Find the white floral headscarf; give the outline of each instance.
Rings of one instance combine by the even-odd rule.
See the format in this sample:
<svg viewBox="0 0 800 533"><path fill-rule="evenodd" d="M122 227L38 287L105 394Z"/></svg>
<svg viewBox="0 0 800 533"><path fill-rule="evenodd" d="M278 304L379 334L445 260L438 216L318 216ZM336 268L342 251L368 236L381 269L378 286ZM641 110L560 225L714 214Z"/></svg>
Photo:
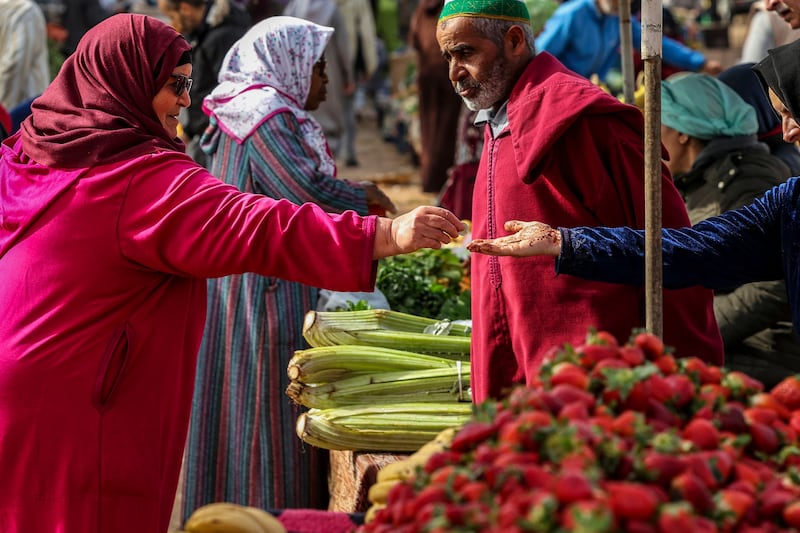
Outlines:
<svg viewBox="0 0 800 533"><path fill-rule="evenodd" d="M304 138L316 151L322 163L319 171L335 176L335 163L329 152L325 136L319 124L304 107L310 89L313 66L322 55L334 30L302 19L284 16L276 16L265 19L253 26L226 54L219 75L219 85L204 99L203 110L215 118L220 128L241 143L245 140L265 121L276 113L289 111L299 120Z"/></svg>

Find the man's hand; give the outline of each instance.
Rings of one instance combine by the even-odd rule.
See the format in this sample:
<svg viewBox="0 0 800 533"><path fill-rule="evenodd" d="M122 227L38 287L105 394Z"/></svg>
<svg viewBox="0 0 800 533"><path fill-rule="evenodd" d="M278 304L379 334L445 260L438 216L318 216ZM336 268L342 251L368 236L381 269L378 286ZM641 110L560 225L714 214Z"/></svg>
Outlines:
<svg viewBox="0 0 800 533"><path fill-rule="evenodd" d="M536 222L507 221L504 225L505 231L516 232L511 235L494 239L480 239L474 240L467 245L467 249L471 252L489 255L502 256L524 257L541 255L558 256L561 250L561 235L559 231L544 223Z"/></svg>
<svg viewBox="0 0 800 533"><path fill-rule="evenodd" d="M410 253L422 248L430 248L439 249L442 245L450 242L458 236L459 232L465 230L465 225L451 212L443 208L431 206L421 206L394 219L379 217L377 226L373 258L378 259L399 254Z"/></svg>

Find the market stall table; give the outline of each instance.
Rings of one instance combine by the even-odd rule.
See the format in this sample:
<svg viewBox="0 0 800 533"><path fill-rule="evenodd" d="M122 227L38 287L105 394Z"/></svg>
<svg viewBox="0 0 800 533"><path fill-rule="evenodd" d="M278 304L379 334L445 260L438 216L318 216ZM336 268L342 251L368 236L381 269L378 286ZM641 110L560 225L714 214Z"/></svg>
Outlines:
<svg viewBox="0 0 800 533"><path fill-rule="evenodd" d="M354 513L364 513L370 506L367 496L370 486L375 483L378 470L388 464L405 459L409 455L389 453L344 451L330 450L329 488L330 498L328 510L333 512Z"/></svg>

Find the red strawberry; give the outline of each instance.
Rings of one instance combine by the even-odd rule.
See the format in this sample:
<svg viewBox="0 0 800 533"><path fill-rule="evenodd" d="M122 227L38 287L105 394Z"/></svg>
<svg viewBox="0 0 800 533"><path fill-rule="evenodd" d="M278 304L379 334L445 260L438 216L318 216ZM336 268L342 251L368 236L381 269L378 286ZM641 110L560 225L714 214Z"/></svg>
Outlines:
<svg viewBox="0 0 800 533"><path fill-rule="evenodd" d="M693 533L716 533L719 531L714 521L706 517L700 516L695 519L694 524L690 531Z"/></svg>
<svg viewBox="0 0 800 533"><path fill-rule="evenodd" d="M458 494L459 498L463 501L475 502L480 500L482 498L492 497L492 493L488 484L482 481L475 480L477 481L470 481L459 489Z"/></svg>
<svg viewBox="0 0 800 533"><path fill-rule="evenodd" d="M499 446L508 449L533 449L535 446L537 432L549 426L554 420L551 414L543 410L536 409L532 409L523 412L518 415L515 420L505 424L500 428L498 435L498 440Z"/></svg>
<svg viewBox="0 0 800 533"><path fill-rule="evenodd" d="M472 455L473 464L480 467L486 465L494 464L496 458L501 452L496 445L485 442L480 442L475 448Z"/></svg>
<svg viewBox="0 0 800 533"><path fill-rule="evenodd" d="M597 464L597 457L593 450L588 445L565 454L560 461L560 466L563 472L574 470L580 472L586 472Z"/></svg>
<svg viewBox="0 0 800 533"><path fill-rule="evenodd" d="M681 532L688 533L693 531L692 527L694 523L694 510L688 502L680 501L678 502L668 502L660 507L658 519L658 529L660 533L670 533Z"/></svg>
<svg viewBox="0 0 800 533"><path fill-rule="evenodd" d="M676 456L657 452L652 450L649 450L643 453L642 464L644 471L648 478L665 487L669 487L672 480L686 469L686 463Z"/></svg>
<svg viewBox="0 0 800 533"><path fill-rule="evenodd" d="M604 502L597 500L585 500L571 503L563 510L561 521L561 526L567 531L579 531L589 533L599 533L608 532L616 530L616 525L615 518L609 508Z"/></svg>
<svg viewBox="0 0 800 533"><path fill-rule="evenodd" d="M525 411L529 409L547 409L548 407L544 398L547 392L541 388L537 388L524 386L518 386L511 389L506 401L509 409L513 412Z"/></svg>
<svg viewBox="0 0 800 533"><path fill-rule="evenodd" d="M618 347L614 346L595 344L586 344L576 348L575 350L580 366L588 370L593 368L602 361L607 360L616 360L618 355Z"/></svg>
<svg viewBox="0 0 800 533"><path fill-rule="evenodd" d="M714 424L710 420L699 418L693 418L684 428L682 432L682 437L690 441L701 450L713 450L719 448L719 434L717 429Z"/></svg>
<svg viewBox="0 0 800 533"><path fill-rule="evenodd" d="M731 432L737 434L744 434L750 432L744 414L744 408L740 403L730 402L721 407L716 413L714 419L721 431Z"/></svg>
<svg viewBox="0 0 800 533"><path fill-rule="evenodd" d="M671 354L666 354L658 357L654 360L654 364L658 367L662 374L667 375L672 375L678 371L678 365L676 360Z"/></svg>
<svg viewBox="0 0 800 533"><path fill-rule="evenodd" d="M645 426L645 418L641 413L631 410L626 410L616 417L611 424L612 431L617 434L624 437L632 437L642 430Z"/></svg>
<svg viewBox="0 0 800 533"><path fill-rule="evenodd" d="M706 384L717 384L721 382L722 376L722 368L712 365L710 365L697 357L682 358L679 365L684 373L696 379L701 385Z"/></svg>
<svg viewBox="0 0 800 533"><path fill-rule="evenodd" d="M469 421L460 429L454 437L450 445L451 450L458 452L470 451L480 443L495 435L498 429L495 424L476 421Z"/></svg>
<svg viewBox="0 0 800 533"><path fill-rule="evenodd" d="M619 347L619 343L616 337L608 331L601 330L593 333L591 331L587 336L587 343L598 344L603 344L609 346L615 347Z"/></svg>
<svg viewBox="0 0 800 533"><path fill-rule="evenodd" d="M778 420L778 415L774 410L763 407L747 407L744 411L745 420L749 423L758 422L767 425L771 425Z"/></svg>
<svg viewBox="0 0 800 533"><path fill-rule="evenodd" d="M553 494L547 491L542 490L534 491L533 503L529 507L527 513L524 517L526 525L536 531L549 531L555 528L558 518L558 514L559 502Z"/></svg>
<svg viewBox="0 0 800 533"><path fill-rule="evenodd" d="M554 387L550 390L550 396L556 400L562 407L573 402L581 402L588 408L592 408L595 402L595 398L591 393L569 384L561 384Z"/></svg>
<svg viewBox="0 0 800 533"><path fill-rule="evenodd" d="M521 474L526 486L530 488L540 488L549 490L553 486L556 476L541 466L534 464L527 464L521 467Z"/></svg>
<svg viewBox="0 0 800 533"><path fill-rule="evenodd" d="M746 480L738 479L733 481L727 485L728 489L746 493L750 495L756 497L758 490L757 492L756 484Z"/></svg>
<svg viewBox="0 0 800 533"><path fill-rule="evenodd" d="M649 381L639 381L633 385L627 395L622 402L622 408L642 412L646 411L648 402L651 396L650 391Z"/></svg>
<svg viewBox="0 0 800 533"><path fill-rule="evenodd" d="M772 424L773 429L777 432L779 438L779 442L783 445L791 443L796 443L798 439L798 434L796 430L792 427L786 423L782 421L777 421Z"/></svg>
<svg viewBox="0 0 800 533"><path fill-rule="evenodd" d="M775 485L765 488L758 496L758 509L759 517L772 520L778 518L782 513L784 508L790 503L797 499L793 493L779 485Z"/></svg>
<svg viewBox="0 0 800 533"><path fill-rule="evenodd" d="M641 365L645 362L646 358L643 350L638 346L628 344L619 349L619 357L629 365L632 367Z"/></svg>
<svg viewBox="0 0 800 533"><path fill-rule="evenodd" d="M752 407L757 407L769 409L775 411L779 418L785 421L790 418L790 410L779 400L773 394L761 392L763 393L758 393L751 396L749 404Z"/></svg>
<svg viewBox="0 0 800 533"><path fill-rule="evenodd" d="M780 382L771 390L771 394L782 403L790 410L794 411L795 410L800 409L800 374L787 377Z"/></svg>
<svg viewBox="0 0 800 533"><path fill-rule="evenodd" d="M642 349L648 359L652 360L656 359L664 354L664 345L661 339L651 333L644 332L637 334L633 337L633 344Z"/></svg>
<svg viewBox="0 0 800 533"><path fill-rule="evenodd" d="M712 383L708 383L700 386L697 396L703 405L712 407L714 409L723 404L727 401L730 395L730 390L726 387L720 384Z"/></svg>
<svg viewBox="0 0 800 533"><path fill-rule="evenodd" d="M783 509L782 514L783 519L787 525L793 528L800 528L800 499L789 504Z"/></svg>
<svg viewBox="0 0 800 533"><path fill-rule="evenodd" d="M549 380L551 387L561 384L568 384L583 390L588 389L589 383L589 378L586 369L567 361L556 363L552 368Z"/></svg>
<svg viewBox="0 0 800 533"><path fill-rule="evenodd" d="M639 520L646 521L653 517L660 503L661 503L656 493L646 485L639 483L619 481L610 481L604 484L604 488L609 496L609 502L615 516L627 520Z"/></svg>
<svg viewBox="0 0 800 533"><path fill-rule="evenodd" d="M415 498L416 504L423 507L429 504L444 503L450 501L449 492L445 485L433 484L435 485L428 485L418 492Z"/></svg>
<svg viewBox="0 0 800 533"><path fill-rule="evenodd" d="M693 400L696 395L696 387L689 377L682 374L673 374L665 377L665 381L669 384L673 392L670 400L676 408L682 408L688 405Z"/></svg>
<svg viewBox="0 0 800 533"><path fill-rule="evenodd" d="M648 420L653 427L660 431L679 426L681 422L680 420L667 406L651 397L648 402L647 415Z"/></svg>
<svg viewBox="0 0 800 533"><path fill-rule="evenodd" d="M561 408L558 414L558 419L563 420L571 421L578 420L589 420L589 410L586 404L579 401L575 401L568 404Z"/></svg>
<svg viewBox="0 0 800 533"><path fill-rule="evenodd" d="M796 433L800 434L800 410L795 410L791 415L789 421L789 426L794 429Z"/></svg>
<svg viewBox="0 0 800 533"><path fill-rule="evenodd" d="M682 454L682 460L686 466L687 470L692 473L708 488L712 490L718 486L720 482L721 475L715 474L715 470L708 460L707 455L710 452L694 452Z"/></svg>
<svg viewBox="0 0 800 533"><path fill-rule="evenodd" d="M427 473L431 473L435 471L442 471L446 466L451 466L454 470L454 465L460 464L463 455L459 452L455 452L450 450L443 450L445 451L438 452L429 457L425 464L424 469Z"/></svg>
<svg viewBox="0 0 800 533"><path fill-rule="evenodd" d="M752 438L752 445L755 450L769 454L776 453L780 447L780 443L777 432L771 427L760 422L750 422L750 434Z"/></svg>
<svg viewBox="0 0 800 533"><path fill-rule="evenodd" d="M606 369L626 369L630 368L630 365L622 359L606 359L599 362L593 367L591 369L590 374L592 379L598 379L602 381L606 381Z"/></svg>
<svg viewBox="0 0 800 533"><path fill-rule="evenodd" d="M568 504L577 501L592 498L593 486L583 473L575 470L570 470L559 475L554 479L553 486L553 492L557 499L563 504Z"/></svg>
<svg viewBox="0 0 800 533"><path fill-rule="evenodd" d="M718 520L724 531L729 531L744 520L747 514L754 510L755 498L747 493L726 489L722 489L715 495L716 505L716 513L719 518Z"/></svg>
<svg viewBox="0 0 800 533"><path fill-rule="evenodd" d="M626 523L624 529L625 533L658 533L654 525L646 521L638 520L631 520Z"/></svg>
<svg viewBox="0 0 800 533"><path fill-rule="evenodd" d="M746 398L764 390L764 384L741 371L730 371L723 376L721 384L731 390L731 397L738 398Z"/></svg>
<svg viewBox="0 0 800 533"><path fill-rule="evenodd" d="M706 486L694 473L686 471L680 474L674 478L671 484L671 491L681 499L688 501L698 513L705 513L713 507L713 503L712 494Z"/></svg>

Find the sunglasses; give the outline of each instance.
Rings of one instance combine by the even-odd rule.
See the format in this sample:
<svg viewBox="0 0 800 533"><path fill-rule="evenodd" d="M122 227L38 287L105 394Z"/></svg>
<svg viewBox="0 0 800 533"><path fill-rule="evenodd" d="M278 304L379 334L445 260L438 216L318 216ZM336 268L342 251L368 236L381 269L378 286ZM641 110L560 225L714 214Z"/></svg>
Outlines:
<svg viewBox="0 0 800 533"><path fill-rule="evenodd" d="M189 92L193 84L193 79L179 74L172 74L172 77L176 78L177 81L171 84L170 84L174 89L176 95L180 97L184 91Z"/></svg>

